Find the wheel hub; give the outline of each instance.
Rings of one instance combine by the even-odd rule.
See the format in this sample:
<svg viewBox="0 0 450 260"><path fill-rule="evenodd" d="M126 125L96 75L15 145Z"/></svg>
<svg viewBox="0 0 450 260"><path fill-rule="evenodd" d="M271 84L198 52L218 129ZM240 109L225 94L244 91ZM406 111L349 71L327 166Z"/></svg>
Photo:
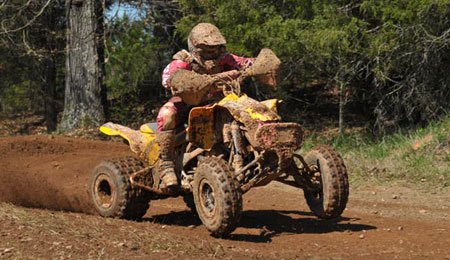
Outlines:
<svg viewBox="0 0 450 260"><path fill-rule="evenodd" d="M200 200L202 207L204 211L208 216L212 216L214 213L216 202L213 189L207 182L203 181L200 186Z"/></svg>
<svg viewBox="0 0 450 260"><path fill-rule="evenodd" d="M110 179L107 175L103 174L99 176L95 182L94 189L94 194L95 200L97 204L104 208L108 208L112 206L113 200L115 196L115 191L112 184Z"/></svg>

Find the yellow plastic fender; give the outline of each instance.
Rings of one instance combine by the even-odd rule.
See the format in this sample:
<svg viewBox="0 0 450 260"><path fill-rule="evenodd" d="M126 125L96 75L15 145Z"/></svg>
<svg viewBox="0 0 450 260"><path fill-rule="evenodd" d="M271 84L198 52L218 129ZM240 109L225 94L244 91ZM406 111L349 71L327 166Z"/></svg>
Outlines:
<svg viewBox="0 0 450 260"><path fill-rule="evenodd" d="M99 130L103 133L110 136L116 136L118 135L128 141L131 150L137 154L140 158L146 161L151 165L155 164L159 157L159 147L156 141L156 133L151 129L149 124L145 124L141 126L139 131L121 125L108 122L101 126Z"/></svg>
<svg viewBox="0 0 450 260"><path fill-rule="evenodd" d="M214 112L217 106L227 109L234 118L245 125L250 121L278 121L282 119L277 113L276 108L277 100L273 99L260 102L253 99L244 94L240 97L233 93L231 93L218 102L210 106L196 107L191 110L189 116L189 127L188 131L189 141L193 142L197 146L206 150L210 150L216 142L215 131L215 123Z"/></svg>

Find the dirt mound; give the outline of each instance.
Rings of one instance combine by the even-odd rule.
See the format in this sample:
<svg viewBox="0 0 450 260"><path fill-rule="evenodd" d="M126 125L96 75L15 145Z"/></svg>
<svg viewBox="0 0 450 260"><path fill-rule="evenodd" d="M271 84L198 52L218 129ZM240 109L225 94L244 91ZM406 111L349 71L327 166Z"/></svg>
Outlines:
<svg viewBox="0 0 450 260"><path fill-rule="evenodd" d="M95 166L102 160L121 156L130 155L129 147L124 144L100 141L91 141L73 138L38 136L26 136L24 137L0 138L0 152L1 156L0 165L1 169L0 176L2 183L0 187L0 201L8 202L29 207L38 207L59 210L93 213L94 210L87 192L87 186L90 175Z"/></svg>

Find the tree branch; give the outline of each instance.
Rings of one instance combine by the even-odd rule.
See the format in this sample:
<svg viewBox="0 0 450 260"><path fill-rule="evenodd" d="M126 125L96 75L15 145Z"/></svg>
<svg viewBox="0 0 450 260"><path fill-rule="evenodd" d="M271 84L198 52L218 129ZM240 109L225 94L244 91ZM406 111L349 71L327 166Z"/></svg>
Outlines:
<svg viewBox="0 0 450 260"><path fill-rule="evenodd" d="M22 30L28 27L33 24L36 19L43 14L43 13L47 7L53 0L48 0L38 13L29 21L24 25L18 28L10 30L8 30L2 26L3 31L1 32L0 33L1 34L5 34L17 32Z"/></svg>

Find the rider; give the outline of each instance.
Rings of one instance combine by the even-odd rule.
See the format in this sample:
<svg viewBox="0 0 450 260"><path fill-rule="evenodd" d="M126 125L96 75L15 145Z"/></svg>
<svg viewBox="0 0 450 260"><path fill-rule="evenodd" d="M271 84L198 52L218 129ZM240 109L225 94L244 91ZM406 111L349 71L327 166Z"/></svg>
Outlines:
<svg viewBox="0 0 450 260"><path fill-rule="evenodd" d="M188 47L189 51L181 50L173 56L173 61L167 65L163 72L162 79L162 83L165 88L170 90L170 76L177 70L181 69L193 71L200 74L208 74L222 80L227 80L236 79L239 75L239 70L245 69L253 63L254 58L244 58L227 52L225 46L226 40L217 27L209 23L200 23L193 27L188 37ZM162 171L160 176L163 186L167 188L179 184L174 169L174 144L175 128L185 122L191 106L187 105L179 96L174 95L162 107L159 111L157 118L158 130L158 141L160 149L161 169ZM204 100L213 99L216 95L216 90L205 94Z"/></svg>

